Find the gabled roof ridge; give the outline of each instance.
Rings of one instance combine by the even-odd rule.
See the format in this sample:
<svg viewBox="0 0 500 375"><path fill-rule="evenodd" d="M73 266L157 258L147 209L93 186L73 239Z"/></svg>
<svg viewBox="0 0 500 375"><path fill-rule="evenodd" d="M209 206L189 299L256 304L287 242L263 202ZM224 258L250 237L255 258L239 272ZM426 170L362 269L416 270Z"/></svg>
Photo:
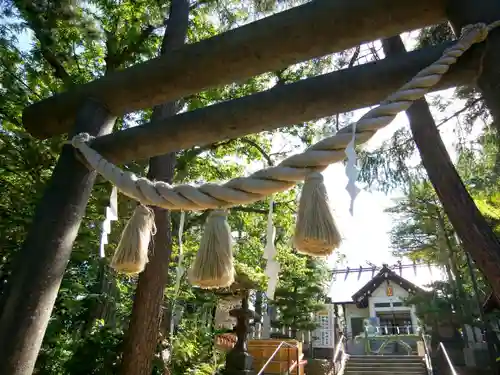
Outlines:
<svg viewBox="0 0 500 375"><path fill-rule="evenodd" d="M358 303L367 297L376 289L381 285L383 281L387 280L391 280L397 283L406 290L424 291L423 289L406 279L399 275L395 272L389 268L387 264L383 264L383 265L379 272L368 282L365 285L352 295L352 298L354 302Z"/></svg>

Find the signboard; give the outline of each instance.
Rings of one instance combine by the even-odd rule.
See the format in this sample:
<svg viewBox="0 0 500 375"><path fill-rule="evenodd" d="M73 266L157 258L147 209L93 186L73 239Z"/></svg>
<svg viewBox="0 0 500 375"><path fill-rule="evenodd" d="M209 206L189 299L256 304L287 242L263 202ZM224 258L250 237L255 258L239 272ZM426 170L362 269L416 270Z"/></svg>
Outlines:
<svg viewBox="0 0 500 375"><path fill-rule="evenodd" d="M392 297L393 295L393 290L392 286L388 285L386 289L386 294L388 297Z"/></svg>

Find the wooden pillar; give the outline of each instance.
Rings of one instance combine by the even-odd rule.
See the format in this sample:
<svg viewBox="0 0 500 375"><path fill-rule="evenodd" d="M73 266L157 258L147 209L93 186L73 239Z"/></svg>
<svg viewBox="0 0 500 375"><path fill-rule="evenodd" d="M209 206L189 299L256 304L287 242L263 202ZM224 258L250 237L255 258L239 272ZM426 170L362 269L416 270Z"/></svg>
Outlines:
<svg viewBox="0 0 500 375"><path fill-rule="evenodd" d="M477 82L477 86L481 92L487 105L493 116L495 129L500 132L500 27L490 33L487 40L484 44L484 53L482 61L482 67L478 73ZM488 24L495 21L500 20L500 0L448 0L447 11L447 15L456 34L460 33L461 28L467 25L480 22Z"/></svg>
<svg viewBox="0 0 500 375"><path fill-rule="evenodd" d="M16 265L10 280L9 292L0 319L0 375L31 375L37 358L65 269L70 257L72 249L94 182L96 175L78 160L75 149L70 145L65 145L60 156L44 195L35 212L35 216L25 241L16 261ZM82 107L76 117L75 133L84 132L97 136L111 132L115 120L102 105L93 100L88 100Z"/></svg>

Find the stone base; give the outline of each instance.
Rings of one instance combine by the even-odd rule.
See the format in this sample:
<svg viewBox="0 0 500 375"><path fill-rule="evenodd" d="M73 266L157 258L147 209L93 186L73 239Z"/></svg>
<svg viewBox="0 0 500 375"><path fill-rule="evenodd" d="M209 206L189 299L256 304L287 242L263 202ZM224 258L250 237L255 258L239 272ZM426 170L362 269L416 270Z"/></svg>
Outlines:
<svg viewBox="0 0 500 375"><path fill-rule="evenodd" d="M221 373L223 375L255 375L252 367L253 361L252 356L247 352L234 351L234 350L227 354L226 359L226 365L224 369Z"/></svg>
<svg viewBox="0 0 500 375"><path fill-rule="evenodd" d="M475 367L476 365L475 356L475 352L474 348L464 348L463 350L464 354L465 364L467 367Z"/></svg>

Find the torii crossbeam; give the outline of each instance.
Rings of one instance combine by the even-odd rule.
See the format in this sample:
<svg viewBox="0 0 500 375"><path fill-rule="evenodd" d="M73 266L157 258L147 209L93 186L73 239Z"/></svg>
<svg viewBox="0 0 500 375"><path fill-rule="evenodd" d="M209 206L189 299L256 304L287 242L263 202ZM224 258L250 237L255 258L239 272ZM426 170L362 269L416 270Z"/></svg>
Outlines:
<svg viewBox="0 0 500 375"><path fill-rule="evenodd" d="M46 99L27 108L23 120L28 131L35 136L45 138L60 134L86 132L98 137L110 133L113 121L116 116L195 93L206 88L233 82L380 38L387 37L450 19L458 27L477 22L489 22L500 19L500 6L498 0L421 0L417 1L385 0L317 0L207 40L180 48L171 55L146 62ZM32 226L20 255L4 309L0 318L0 374L5 375L28 375L32 372L59 288L95 177L77 158L71 146L65 146L43 199L36 211ZM379 87L360 99L350 98L366 91L367 87L354 79L350 84L356 87L332 106L333 113L373 104L394 88L392 83L378 81L376 72L394 70L396 86L423 67L441 47L383 61L351 71L339 72L289 86L290 92L281 94L299 106L304 87L312 87L321 81L337 85L356 71L366 80ZM95 141L95 146L114 162L147 157L175 149L174 145L161 146L158 141L150 150L132 146L134 132L149 141L160 134L164 138L171 136L165 124L119 133ZM479 48L483 70L479 86L493 114L500 119L500 31L496 30L488 40L488 49ZM235 115L240 127L236 131L227 124L219 134L220 138L237 137L248 133L290 124L298 119L303 120L329 115L328 104L334 97L330 96L314 109L286 117L286 111L277 114L269 108L263 110L262 125L256 125ZM236 109L245 99L253 110L259 110L260 98L271 98L276 106L281 102L271 91L204 109L197 113L183 115L185 119L191 117L191 132L198 131L205 116L222 119L231 114L217 111ZM443 83L441 88L468 83L477 73L477 57L472 50ZM315 98L329 90L338 94L338 87L319 88L318 84ZM177 147L186 147L200 142L200 138L193 138ZM130 147L133 151L119 151L118 147ZM177 116L177 129L184 120ZM119 139L127 141L120 145L113 143ZM208 141L218 141L212 134Z"/></svg>
<svg viewBox="0 0 500 375"><path fill-rule="evenodd" d="M387 0L316 0L303 5L274 15L194 44L184 46L163 57L159 57L112 74L34 104L25 110L23 120L26 129L34 136L45 138L71 131L75 113L87 96L97 99L115 116L146 108L193 94L207 88L242 80L266 72L285 68L292 64L346 49L370 41L445 21L445 0L423 0L415 1Z"/></svg>

